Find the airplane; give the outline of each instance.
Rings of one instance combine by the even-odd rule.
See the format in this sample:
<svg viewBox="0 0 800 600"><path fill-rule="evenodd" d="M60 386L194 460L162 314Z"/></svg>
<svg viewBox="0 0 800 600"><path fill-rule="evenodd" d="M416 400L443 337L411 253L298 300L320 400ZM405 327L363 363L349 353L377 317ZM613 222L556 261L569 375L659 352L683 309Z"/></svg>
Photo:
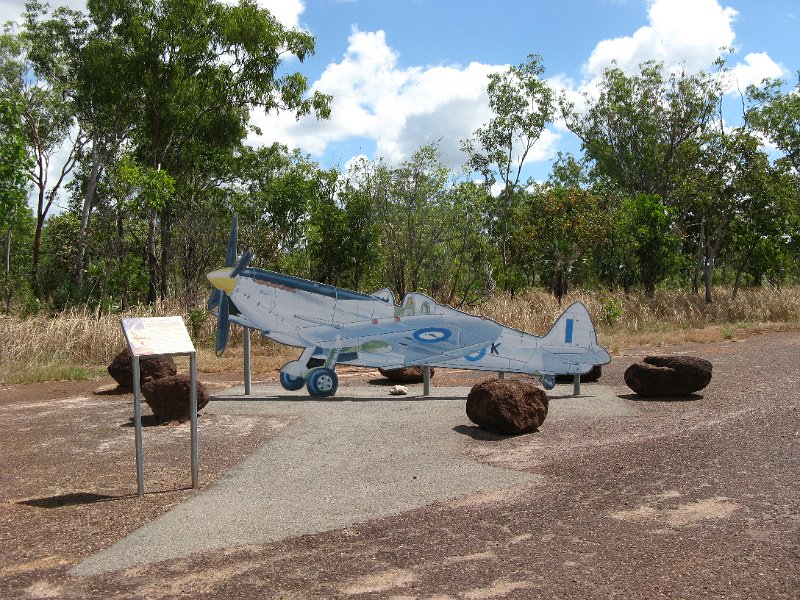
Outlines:
<svg viewBox="0 0 800 600"><path fill-rule="evenodd" d="M545 336L541 337L502 325L492 319L472 315L439 303L423 293L408 293L398 307L390 289L385 288L370 295L248 266L254 254L248 250L237 262L237 220L234 214L224 268L206 274L214 289L208 303L209 310L217 309L216 353L221 356L227 344L231 322L260 331L263 335L280 343L303 348L299 358L283 365L280 370L280 384L285 390L296 391L305 387L311 396L333 396L339 386L335 368L339 364L388 369L410 366L425 366L527 374L538 377L544 389L553 390L556 375L584 374L594 366L609 363L610 355L597 342L595 329L585 306L578 301L568 307Z"/></svg>

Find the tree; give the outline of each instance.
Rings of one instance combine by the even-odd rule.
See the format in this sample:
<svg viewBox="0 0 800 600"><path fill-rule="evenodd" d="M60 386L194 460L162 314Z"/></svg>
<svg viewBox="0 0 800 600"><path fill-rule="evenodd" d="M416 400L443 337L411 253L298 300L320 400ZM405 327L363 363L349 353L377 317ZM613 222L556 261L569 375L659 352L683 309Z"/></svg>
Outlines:
<svg viewBox="0 0 800 600"><path fill-rule="evenodd" d="M597 98L585 95L587 110L580 112L562 96L560 104L568 128L580 138L585 155L592 163L594 177L607 179L630 198L640 193L657 195L668 204L674 203L673 190L683 168L682 152L686 145L696 141L711 121L721 93L720 85L705 71L692 76L682 72L665 75L662 63L648 61L641 64L639 74L627 75L616 65L604 71Z"/></svg>
<svg viewBox="0 0 800 600"><path fill-rule="evenodd" d="M751 105L746 114L747 123L757 131L761 132L776 145L778 149L786 155L796 173L800 175L800 72L798 72L798 82L793 91L785 92L780 91L784 84L781 80L765 80L761 87L750 86L746 92Z"/></svg>
<svg viewBox="0 0 800 600"><path fill-rule="evenodd" d="M487 232L485 217L490 196L484 186L472 181L454 183L447 191L442 226L445 233L438 258L432 266L431 281L433 295L451 306L476 305L495 289L493 267L496 263L496 248Z"/></svg>
<svg viewBox="0 0 800 600"><path fill-rule="evenodd" d="M473 137L462 142L462 149L468 154L468 166L482 175L488 188L494 185L499 177L502 187L496 202L491 208L491 217L495 225L494 236L499 240L501 252L501 281L504 289L512 289L509 273L509 256L510 220L518 201L517 194L521 186L522 169L526 159L548 124L552 121L555 109L553 91L541 77L544 72L541 56L529 54L527 62L503 72L490 74L488 88L489 106L494 116L486 125L475 131Z"/></svg>
<svg viewBox="0 0 800 600"><path fill-rule="evenodd" d="M213 148L236 148L245 135L250 109L256 107L269 111L289 110L299 116L314 111L318 117L328 117L330 98L317 92L307 97L307 80L299 72L280 72L285 56L295 56L301 63L314 51L314 38L308 33L286 29L266 10L258 8L255 0L243 0L235 6L209 0L160 0L110 1L88 0L90 19L101 29L108 29L113 35L114 42L126 52L128 67L140 100L131 135L138 161L154 170L163 169L178 181L181 173L191 171L198 155ZM148 269L151 284L148 301L154 302L158 292L162 299L167 295L167 278L171 262L171 224L176 208L170 197L161 212L151 211L149 216ZM158 281L157 229L160 225L162 281Z"/></svg>
<svg viewBox="0 0 800 600"><path fill-rule="evenodd" d="M681 240L673 231L674 211L662 203L657 195L639 194L631 198L624 199L614 213L614 237L617 242L624 286L627 291L633 281L641 283L647 295L652 296L657 285L669 275L674 267L679 253Z"/></svg>
<svg viewBox="0 0 800 600"><path fill-rule="evenodd" d="M9 312L13 287L12 283L12 242L14 229L20 226L29 212L27 208L27 173L30 166L30 161L26 151L21 105L11 97L0 97L0 233L4 239L3 250L3 297L6 314Z"/></svg>
<svg viewBox="0 0 800 600"><path fill-rule="evenodd" d="M232 198L234 209L239 216L240 238L247 248L253 249L260 265L267 268L308 275L294 271L298 267L290 263L295 252L303 249L306 223L312 199L321 191L319 167L296 152L290 153L286 147L278 144L256 149L242 148L241 153L234 161L233 168L235 193Z"/></svg>
<svg viewBox="0 0 800 600"><path fill-rule="evenodd" d="M603 240L607 239L611 228L610 215L603 205L602 198L588 190L545 186L541 189L529 194L515 218L519 225L514 232L512 242L515 258L527 270L539 273L550 291L560 302L568 290L570 280L591 255L594 249L602 246Z"/></svg>
<svg viewBox="0 0 800 600"><path fill-rule="evenodd" d="M745 167L738 179L738 199L723 241L725 253L735 273L732 297L736 297L744 274L749 267L753 269L753 280L760 283L761 275L784 261L788 255L788 243L797 232L796 221L798 213L798 193L797 176L793 176L786 164L782 160L773 165L764 151L754 149L757 143L755 139L749 138L750 148Z"/></svg>
<svg viewBox="0 0 800 600"><path fill-rule="evenodd" d="M26 189L28 168L31 162L27 154L24 133L24 125L22 121L22 105L12 97L0 97L0 232L5 232L11 227L17 217L26 207Z"/></svg>
<svg viewBox="0 0 800 600"><path fill-rule="evenodd" d="M439 160L436 145L426 145L421 148L407 161L395 168L378 165L375 179L376 217L382 225L382 251L386 276L396 293L401 297L412 291L432 291L432 283L429 275L435 268L437 251L447 235L443 225L443 208L445 204L445 191L450 172Z"/></svg>
<svg viewBox="0 0 800 600"><path fill-rule="evenodd" d="M80 224L74 268L78 289L82 288L85 265L86 233L94 206L96 190L100 179L129 133L139 99L126 48L116 42L110 23L99 24L90 20L81 12L59 9L46 19L46 6L37 1L30 1L27 5L25 37L28 41L30 59L39 73L49 73L62 89L69 90L75 117L87 140L79 170L83 184L81 188Z"/></svg>
<svg viewBox="0 0 800 600"><path fill-rule="evenodd" d="M759 140L743 127L735 128L729 133L723 129L720 120L720 129L706 134L702 144L698 146L693 168L687 171L678 191L688 202L688 220L692 226L685 229L693 235L696 251L695 288L701 277L704 284L706 304L713 303L713 285L714 271L725 242L730 240L729 229L734 220L750 213L752 219L752 210L765 209L769 200L766 196L769 160L761 149Z"/></svg>
<svg viewBox="0 0 800 600"><path fill-rule="evenodd" d="M20 106L27 147L33 158L28 176L35 189L36 220L30 273L32 290L38 295L39 289L37 278L43 228L46 219L65 182L79 160L80 154L87 141L85 133L75 119L74 92L64 75L65 65L57 60L43 63L36 60L36 49L27 33L36 28L42 11L41 4L31 3L25 14L25 28L20 34L7 29L0 38L0 92ZM62 8L55 11L59 16L73 13L67 9ZM65 156L58 166L50 163L61 155ZM51 168L55 174L51 180Z"/></svg>

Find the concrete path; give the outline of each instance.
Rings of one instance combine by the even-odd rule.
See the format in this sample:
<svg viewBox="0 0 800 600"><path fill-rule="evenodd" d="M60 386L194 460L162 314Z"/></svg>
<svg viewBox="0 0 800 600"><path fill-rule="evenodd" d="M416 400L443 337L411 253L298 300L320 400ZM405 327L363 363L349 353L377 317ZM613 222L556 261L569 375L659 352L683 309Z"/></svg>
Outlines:
<svg viewBox="0 0 800 600"><path fill-rule="evenodd" d="M536 482L534 475L485 466L463 456L465 437L453 427L470 424L463 409L469 388L434 388L434 397L377 398L374 387L341 388L336 399L312 400L303 392L288 393L279 388L254 386L253 399L241 400L241 389L216 396L205 410L213 413L295 415L299 418L269 440L264 446L197 495L134 532L111 547L82 561L71 573L85 575L132 567L215 549L273 542L289 537L340 528L465 495ZM583 415L606 417L626 414L631 410L602 386L584 387L585 397L567 398L572 386L554 389L548 421ZM202 479L202 438L200 462Z"/></svg>

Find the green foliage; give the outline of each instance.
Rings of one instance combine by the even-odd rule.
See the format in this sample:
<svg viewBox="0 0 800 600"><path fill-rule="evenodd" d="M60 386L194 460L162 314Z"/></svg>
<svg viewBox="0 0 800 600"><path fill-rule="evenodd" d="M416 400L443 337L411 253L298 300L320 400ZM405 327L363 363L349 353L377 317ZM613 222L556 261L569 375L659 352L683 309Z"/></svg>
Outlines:
<svg viewBox="0 0 800 600"><path fill-rule="evenodd" d="M307 254L310 278L324 282L356 289L361 289L372 285L371 276L375 269L379 258L378 242L379 238L378 222L376 218L374 199L365 185L364 174L353 173L352 177L338 182L336 172L327 172L319 193L311 203L307 233Z"/></svg>
<svg viewBox="0 0 800 600"><path fill-rule="evenodd" d="M515 217L516 226L512 239L512 246L516 260L531 275L536 273L542 281L559 300L566 294L571 280L589 277L588 266L595 248L600 248L609 235L611 223L601 197L589 191L576 188L569 189L556 187L543 189L527 195L524 203Z"/></svg>
<svg viewBox="0 0 800 600"><path fill-rule="evenodd" d="M502 191L487 206L491 233L500 245L501 264L500 281L505 290L513 289L511 278L509 248L511 232L510 221L521 199L520 193L522 166L547 125L552 121L555 109L553 91L541 77L545 73L540 55L528 55L528 61L501 73L494 73L489 76L488 92L490 109L494 115L485 126L475 130L473 138L462 141L462 148L467 155L469 168L481 174L488 189L499 180L502 184Z"/></svg>
<svg viewBox="0 0 800 600"><path fill-rule="evenodd" d="M635 195L639 193L656 194L669 202L672 188L680 175L682 148L702 134L714 113L721 90L713 78L705 71L692 76L683 72L666 74L662 63L650 61L641 64L639 74L629 75L617 66L605 69L600 86L600 94L596 99L586 95L587 111L580 112L562 96L560 103L568 127L581 139L586 158L593 162L593 177L607 179L627 195Z"/></svg>
<svg viewBox="0 0 800 600"><path fill-rule="evenodd" d="M189 308L188 315L192 334L192 338L196 343L200 337L204 326L211 314L204 308Z"/></svg>
<svg viewBox="0 0 800 600"><path fill-rule="evenodd" d="M74 244L80 224L77 216L69 213L63 213L49 218L43 231L42 252L42 259L38 275L40 289L45 291L44 299L48 301L56 311L60 311L69 306L77 304L81 301L80 291L70 278L64 277L64 273L69 271L74 260L75 245Z"/></svg>
<svg viewBox="0 0 800 600"><path fill-rule="evenodd" d="M293 54L301 63L314 52L314 38L306 32L286 29L254 0L226 3L208 0L88 0L86 13L29 2L20 28L4 30L0 43L0 233L11 231L10 260L0 279L4 309L31 313L85 303L103 313L178 295L187 306L197 306L210 289L204 274L223 263L231 213L239 214L240 250L254 250L253 265L365 291L390 285L398 296L417 289L456 306L477 304L498 287L511 291L539 284L561 299L571 286L642 289L648 297L660 286L706 286L708 302L714 278L725 280L734 290L768 282L780 286L800 276L799 94L777 79L747 89L745 125L732 128L715 114L723 92L717 77L708 73L670 73L659 63L647 61L632 75L615 66L604 72L598 97L587 97L587 111L579 112L562 97L559 105L568 125L582 140L582 156L558 155L546 185L521 181L522 166L554 115L556 102L538 55L487 79L490 120L462 142L466 172L480 174L482 182L463 180L442 163L436 145L424 146L402 164L362 160L345 173L324 169L298 152L278 144L254 149L244 145L253 108L329 117L331 98L309 90L305 76L288 68L283 59ZM621 304L611 293L602 301L601 318L611 325L623 317ZM68 211L52 217L49 210L72 174ZM782 156L775 161L760 145L767 137ZM35 212L26 207L26 185L33 183ZM194 334L202 328L202 308L192 311ZM66 158L56 151L69 139Z"/></svg>
<svg viewBox="0 0 800 600"><path fill-rule="evenodd" d="M22 104L11 97L1 96L0 101L0 232L5 232L19 220L26 207L26 192L27 174L31 161L26 151L26 144L24 134L24 125L22 119Z"/></svg>
<svg viewBox="0 0 800 600"><path fill-rule="evenodd" d="M439 247L437 259L431 266L431 291L436 298L455 306L475 305L488 296L496 288L492 269L499 261L496 245L486 233L485 218L489 196L484 187L470 180L452 185L447 192L441 225L445 235Z"/></svg>
<svg viewBox="0 0 800 600"><path fill-rule="evenodd" d="M117 185L116 192L129 203L135 206L140 206L159 211L164 209L168 200L175 192L175 181L167 172L141 165L130 155L124 155L119 161L116 181Z"/></svg>
<svg viewBox="0 0 800 600"><path fill-rule="evenodd" d="M624 304L621 299L609 294L600 294L598 298L601 308L601 317L604 323L612 327L617 324L624 314Z"/></svg>
<svg viewBox="0 0 800 600"><path fill-rule="evenodd" d="M766 135L789 160L797 174L800 175L800 120L800 72L797 73L798 81L793 90L783 91L784 82L780 80L765 80L760 87L751 85L746 92L751 105L747 112L747 120L754 129Z"/></svg>
<svg viewBox="0 0 800 600"><path fill-rule="evenodd" d="M614 213L613 237L617 244L616 250L619 257L620 274L624 287L628 290L633 283L638 282L643 286L648 296L652 296L658 284L668 277L675 268L675 259L679 252L681 241L673 229L675 221L674 210L663 204L658 196L646 194L638 194L632 198L625 198Z"/></svg>

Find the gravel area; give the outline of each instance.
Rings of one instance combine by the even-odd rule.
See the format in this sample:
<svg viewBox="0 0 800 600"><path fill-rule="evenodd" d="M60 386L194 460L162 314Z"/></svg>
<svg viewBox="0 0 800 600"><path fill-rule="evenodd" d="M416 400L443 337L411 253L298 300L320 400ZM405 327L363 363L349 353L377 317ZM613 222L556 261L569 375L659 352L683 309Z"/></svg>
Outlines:
<svg viewBox="0 0 800 600"><path fill-rule="evenodd" d="M37 388L38 400L27 391L0 389L0 462L3 473L0 597L43 598L797 598L800 587L800 333L777 333L710 345L628 349L605 367L599 388L607 390L607 402L553 398L551 414L537 433L516 437L493 436L467 423L449 401L428 401L443 411L427 413L429 428L402 434L406 419L395 420L389 413L420 410L426 404L414 401L305 403L323 411L316 438L309 432L307 456L324 451L318 440L348 439L355 456L386 451L377 462L385 472L401 473L395 485L416 497L415 486L440 466L442 456L454 461L452 486L463 484L458 464L474 473L505 473L506 482L455 490L450 496L425 499L385 514L359 516L332 529L292 533L256 540L243 536L159 562L145 561L116 571L80 576L67 573L100 550L147 522L135 498L122 498L118 471L135 491L135 474L101 451L83 452L83 463L64 458L83 429L76 418L69 429L57 425L65 415L80 414L89 423L112 419L105 403L119 401L78 394L66 399L67 387ZM183 490L177 508L187 529L214 520L219 507L195 504L191 512L179 512L207 497L228 478L260 468L279 469L280 459L266 451L295 430L303 431L303 415L264 401L258 415L232 404L201 419L201 479L205 488L199 494ZM688 354L711 360L715 370L710 386L687 401L643 401L631 393L622 380L625 367L647 354ZM467 386L482 377L474 374L436 372L434 386ZM107 502L46 503L77 491L112 496ZM125 439L129 430L118 422L109 431L94 431L97 444ZM361 469L333 462L326 468L343 472L340 488L350 485ZM253 418L249 439L220 424ZM364 385L368 377L342 374L345 387ZM426 447L451 449L420 464ZM374 419L363 426L349 418L363 410ZM293 471L303 469L302 449L294 447ZM319 463L310 462L307 483L321 473ZM184 475L165 470L164 481L174 482ZM202 422L221 425L207 428L205 442ZM96 514L99 504L112 507ZM179 445L171 448L182 461Z"/></svg>

